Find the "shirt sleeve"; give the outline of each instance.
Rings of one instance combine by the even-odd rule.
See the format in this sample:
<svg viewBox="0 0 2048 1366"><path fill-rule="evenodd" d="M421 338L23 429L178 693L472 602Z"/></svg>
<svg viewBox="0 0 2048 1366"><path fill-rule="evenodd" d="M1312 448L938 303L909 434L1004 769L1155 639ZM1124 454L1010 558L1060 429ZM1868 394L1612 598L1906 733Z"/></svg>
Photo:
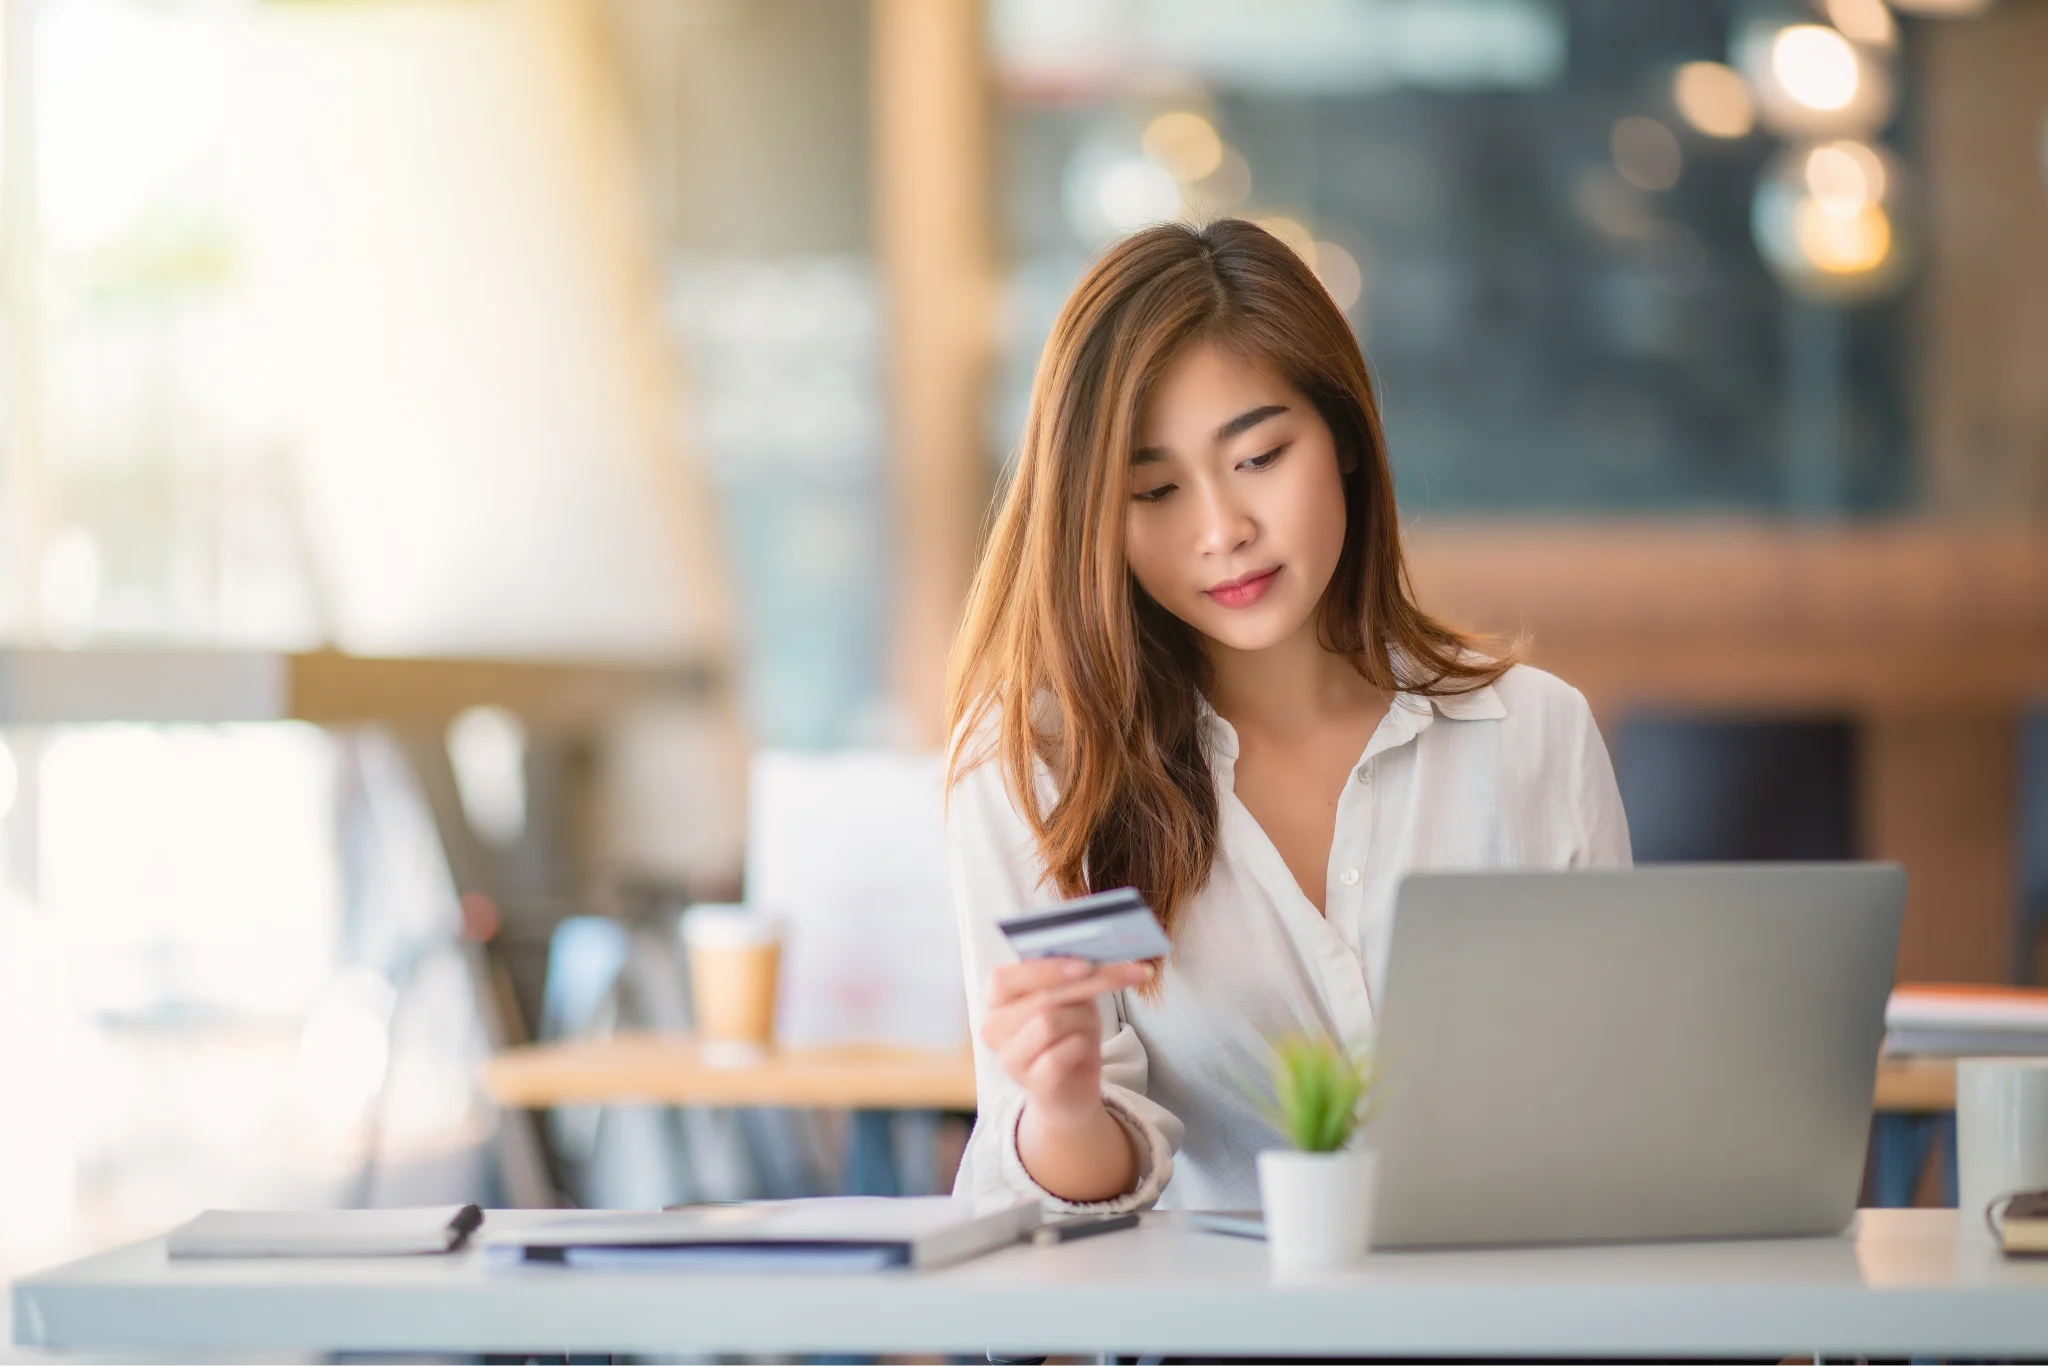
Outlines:
<svg viewBox="0 0 2048 1366"><path fill-rule="evenodd" d="M1027 1171L1019 1154L1017 1133L1027 1097L980 1038L987 1007L988 978L998 964L1016 960L996 921L1052 899L1028 826L1011 802L997 762L989 760L966 773L951 793L947 821L949 861L963 956L976 1072L978 1116L955 1183L955 1195L971 1196L979 1208L1036 1198L1051 1209L1084 1212L1119 1212L1153 1205L1170 1179L1183 1128L1177 1118L1146 1097L1147 1061L1143 1045L1114 1000L1102 1000L1103 1101L1108 1112L1128 1131L1139 1169L1133 1190L1107 1201L1078 1203L1064 1200L1041 1187Z"/></svg>
<svg viewBox="0 0 2048 1366"><path fill-rule="evenodd" d="M1578 829L1570 859L1572 868L1632 867L1632 850L1626 817L1610 758L1590 706L1577 694L1574 776L1574 795Z"/></svg>

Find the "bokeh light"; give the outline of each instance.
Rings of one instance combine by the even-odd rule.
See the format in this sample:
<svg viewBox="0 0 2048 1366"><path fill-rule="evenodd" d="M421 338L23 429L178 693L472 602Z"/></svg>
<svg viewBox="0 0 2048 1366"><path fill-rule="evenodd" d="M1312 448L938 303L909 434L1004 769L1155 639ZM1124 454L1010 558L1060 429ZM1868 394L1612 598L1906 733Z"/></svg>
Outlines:
<svg viewBox="0 0 2048 1366"><path fill-rule="evenodd" d="M1171 175L1148 160L1133 159L1117 163L1106 169L1098 183L1097 196L1103 216L1119 231L1131 231L1148 224L1171 219L1177 214L1181 201L1178 187Z"/></svg>
<svg viewBox="0 0 2048 1366"><path fill-rule="evenodd" d="M1796 102L1814 111L1843 110L1856 96L1860 79L1855 51L1839 31L1821 25L1801 24L1783 28L1771 43L1770 68L1783 90Z"/></svg>
<svg viewBox="0 0 2048 1366"><path fill-rule="evenodd" d="M1847 37L1856 42L1876 47L1889 48L1895 44L1897 37L1896 25L1883 0L1826 0L1825 11L1830 21Z"/></svg>
<svg viewBox="0 0 2048 1366"><path fill-rule="evenodd" d="M1313 242L1311 263L1315 272L1340 309L1347 312L1357 304L1363 289L1363 271L1357 259L1339 243L1320 239Z"/></svg>
<svg viewBox="0 0 2048 1366"><path fill-rule="evenodd" d="M1214 173L1222 162L1224 150L1222 140L1211 123L1199 113L1187 110L1172 110L1159 115L1149 122L1141 137L1141 146L1147 158L1181 182L1199 182Z"/></svg>
<svg viewBox="0 0 2048 1366"><path fill-rule="evenodd" d="M1065 167L1062 192L1063 207L1070 226L1081 240L1096 243L1181 216L1184 202L1181 186L1172 173L1143 152L1136 129L1126 126L1104 126L1082 141Z"/></svg>
<svg viewBox="0 0 2048 1366"><path fill-rule="evenodd" d="M1315 258L1315 240L1312 233L1297 219L1284 215L1257 216L1254 221L1260 227L1280 240L1313 268Z"/></svg>
<svg viewBox="0 0 2048 1366"><path fill-rule="evenodd" d="M1225 144L1221 149L1218 164L1210 174L1185 189L1186 199L1191 209L1202 215L1223 215L1243 207L1251 198L1253 183L1250 167L1243 154Z"/></svg>
<svg viewBox="0 0 2048 1366"><path fill-rule="evenodd" d="M1797 293L1831 302L1855 302L1889 293L1905 278L1901 215L1905 206L1901 171L1895 158L1881 147L1848 138L1789 147L1770 164L1759 183L1752 209L1752 226L1758 249L1779 279Z"/></svg>
<svg viewBox="0 0 2048 1366"><path fill-rule="evenodd" d="M1682 169L1682 154L1676 138L1666 126L1657 120L1642 116L1629 116L1616 122L1611 132L1610 145L1616 169L1627 182L1643 190L1664 191L1676 184Z"/></svg>
<svg viewBox="0 0 2048 1366"><path fill-rule="evenodd" d="M1885 263L1890 253L1892 238L1890 218L1879 205L1867 204L1845 212L1811 197L1798 202L1793 211L1793 234L1800 251L1815 268L1829 275L1859 274L1875 270Z"/></svg>
<svg viewBox="0 0 2048 1366"><path fill-rule="evenodd" d="M1888 175L1882 160L1873 147L1851 140L1842 140L1813 147L1806 155L1805 176L1809 192L1822 207L1833 213L1850 214L1881 201L1887 191Z"/></svg>
<svg viewBox="0 0 2048 1366"><path fill-rule="evenodd" d="M1681 65L1674 78L1673 97L1679 112L1694 129L1710 137L1732 139L1747 136L1755 126L1755 107L1747 85L1738 73L1722 62L1696 61Z"/></svg>
<svg viewBox="0 0 2048 1366"><path fill-rule="evenodd" d="M1889 122L1897 103L1897 45L1853 41L1837 28L1799 16L1815 13L1804 5L1794 8L1779 6L1751 12L1751 17L1738 24L1731 39L1731 64L1746 81L1761 126L1782 138L1802 140L1872 134ZM1853 7L1845 11L1860 33L1877 31L1867 15L1858 15Z"/></svg>

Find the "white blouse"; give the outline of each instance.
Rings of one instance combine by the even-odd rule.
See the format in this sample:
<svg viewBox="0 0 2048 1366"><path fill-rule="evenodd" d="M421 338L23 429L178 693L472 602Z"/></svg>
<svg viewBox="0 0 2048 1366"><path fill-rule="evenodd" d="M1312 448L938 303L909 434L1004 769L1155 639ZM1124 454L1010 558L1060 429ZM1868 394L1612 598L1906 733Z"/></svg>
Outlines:
<svg viewBox="0 0 2048 1366"><path fill-rule="evenodd" d="M1205 705L1203 718L1219 800L1219 840L1210 880L1182 911L1158 997L1150 1002L1131 990L1103 1000L1103 1101L1134 1138L1140 1170L1136 1189L1119 1199L1086 1206L1060 1201L1033 1181L1018 1156L1017 1129L1026 1096L980 1040L989 974L1013 957L995 922L1058 899L994 761L965 773L950 797L948 840L975 1047L979 1115L955 1188L987 1205L1035 1196L1060 1209L1256 1207L1255 1153L1284 1143L1242 1088L1263 1077L1266 1039L1321 1026L1354 1046L1368 1039L1385 975L1395 887L1415 870L1625 866L1632 860L1624 813L1605 748L1583 695L1550 674L1518 665L1493 685L1463 696L1435 698L1400 692L1368 743L1340 797L1326 880L1326 916L1301 891L1278 851L1234 793L1235 731ZM1040 800L1050 801L1050 778L1040 766Z"/></svg>

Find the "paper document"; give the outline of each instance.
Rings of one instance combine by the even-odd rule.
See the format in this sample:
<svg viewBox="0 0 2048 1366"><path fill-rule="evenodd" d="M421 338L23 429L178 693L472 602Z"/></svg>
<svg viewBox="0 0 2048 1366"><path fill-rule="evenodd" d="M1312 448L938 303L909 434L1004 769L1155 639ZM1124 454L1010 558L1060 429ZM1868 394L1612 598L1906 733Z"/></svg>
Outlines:
<svg viewBox="0 0 2048 1366"><path fill-rule="evenodd" d="M955 1049L967 1043L966 1006L957 929L947 868L943 815L943 758L940 754L887 751L763 751L752 762L745 877L748 903L784 918L786 927L777 1038L792 1046L860 1041Z"/></svg>

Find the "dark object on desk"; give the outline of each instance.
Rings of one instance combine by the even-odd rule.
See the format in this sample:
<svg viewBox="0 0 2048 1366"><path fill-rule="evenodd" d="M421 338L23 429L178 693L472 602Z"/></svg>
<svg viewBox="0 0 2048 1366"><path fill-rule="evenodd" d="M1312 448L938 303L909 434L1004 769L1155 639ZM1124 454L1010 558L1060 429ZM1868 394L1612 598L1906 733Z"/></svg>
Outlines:
<svg viewBox="0 0 2048 1366"><path fill-rule="evenodd" d="M2002 1249L2009 1256L2048 1256L2048 1189L2013 1193L1994 1200L1983 1212L1987 1225L1998 1239Z"/></svg>
<svg viewBox="0 0 2048 1366"><path fill-rule="evenodd" d="M417 1208L284 1211L209 1210L169 1232L166 1249L171 1258L241 1258L398 1256L446 1253L460 1249L470 1234L483 1223L483 1211L474 1205Z"/></svg>
<svg viewBox="0 0 2048 1366"><path fill-rule="evenodd" d="M1193 1226L1203 1231L1263 1241L1266 1236L1262 1210L1253 1209L1230 1211L1195 1211L1189 1216Z"/></svg>
<svg viewBox="0 0 2048 1366"><path fill-rule="evenodd" d="M1040 1246L1049 1246L1134 1227L1139 1224L1139 1215L1134 1212L1114 1215L1079 1215L1039 1225L1031 1235L1033 1243Z"/></svg>

